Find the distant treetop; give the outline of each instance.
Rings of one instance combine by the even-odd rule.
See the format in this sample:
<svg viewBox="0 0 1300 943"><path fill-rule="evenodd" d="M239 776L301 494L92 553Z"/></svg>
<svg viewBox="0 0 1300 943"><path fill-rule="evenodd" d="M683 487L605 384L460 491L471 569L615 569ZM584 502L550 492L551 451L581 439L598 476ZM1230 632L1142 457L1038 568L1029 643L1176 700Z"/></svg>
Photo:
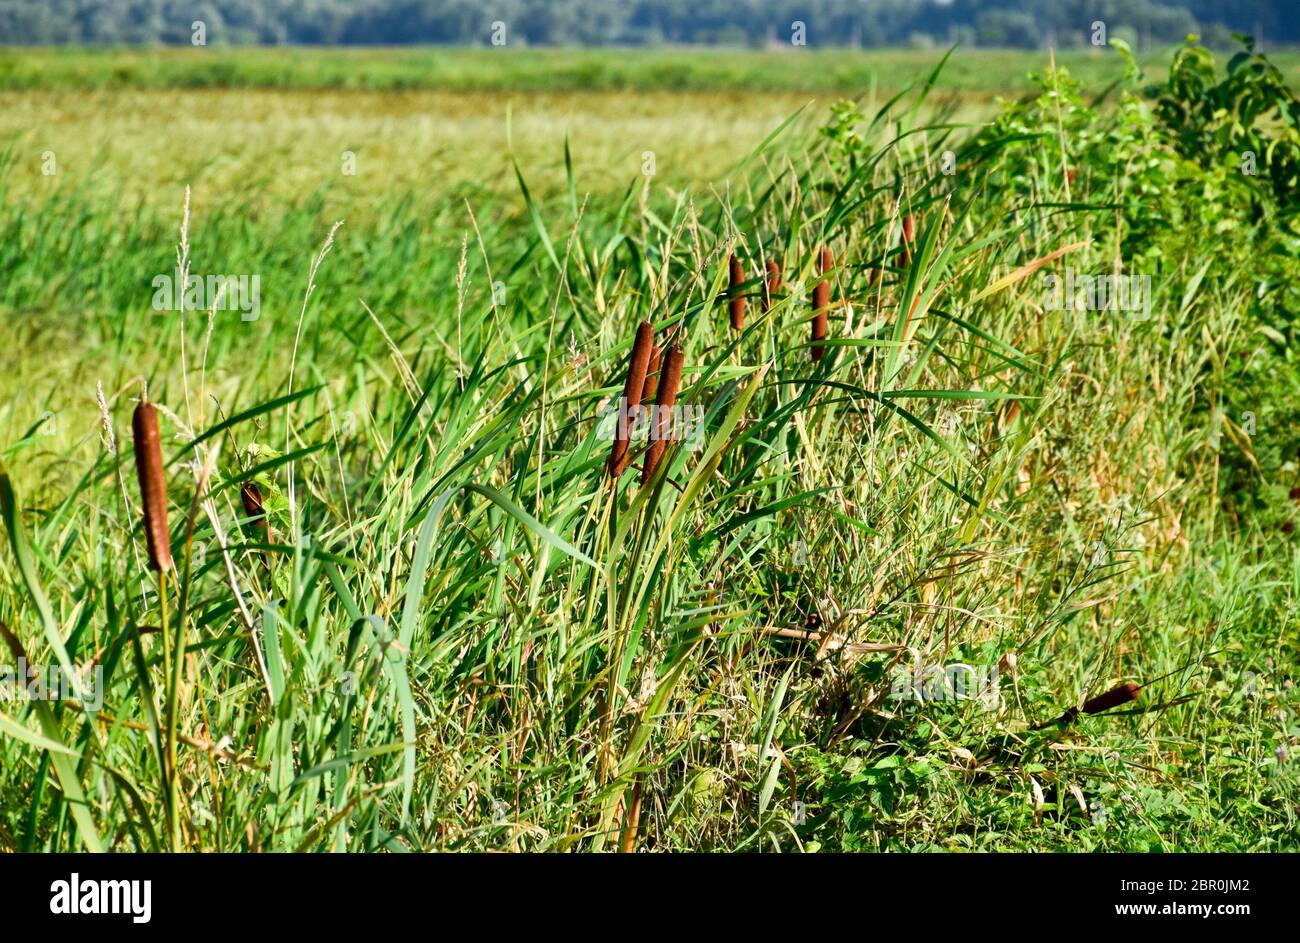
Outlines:
<svg viewBox="0 0 1300 943"><path fill-rule="evenodd" d="M117 44L435 44L523 46L716 44L738 45L877 46L962 44L1005 47L1076 46L1092 42L1099 22L1111 36L1122 37L1132 45L1181 41L1188 33L1200 33L1209 44L1226 43L1232 31L1251 33L1261 44L1300 42L1300 17L1294 16L1296 0L821 0L259 0L0 0L0 45Z"/></svg>

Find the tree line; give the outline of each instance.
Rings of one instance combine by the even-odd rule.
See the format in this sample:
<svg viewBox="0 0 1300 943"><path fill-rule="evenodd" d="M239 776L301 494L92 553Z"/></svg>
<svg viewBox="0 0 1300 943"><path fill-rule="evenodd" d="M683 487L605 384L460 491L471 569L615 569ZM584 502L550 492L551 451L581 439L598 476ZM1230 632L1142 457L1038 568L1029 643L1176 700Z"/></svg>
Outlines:
<svg viewBox="0 0 1300 943"><path fill-rule="evenodd" d="M1208 43L1228 42L1232 31L1248 32L1270 43L1300 42L1300 18L1293 16L1295 0L196 0L0 0L0 44L190 44L201 36L203 44L283 44L632 45L687 44L849 46L939 45L952 43L1004 47L1076 46L1091 42L1098 22L1110 33L1141 44L1179 42L1190 33L1200 33Z"/></svg>

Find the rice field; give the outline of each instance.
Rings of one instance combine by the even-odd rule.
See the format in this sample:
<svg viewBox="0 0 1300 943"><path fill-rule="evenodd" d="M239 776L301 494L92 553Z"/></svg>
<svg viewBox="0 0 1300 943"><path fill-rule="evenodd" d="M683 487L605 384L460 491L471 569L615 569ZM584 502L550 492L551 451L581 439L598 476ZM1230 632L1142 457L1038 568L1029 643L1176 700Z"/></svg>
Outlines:
<svg viewBox="0 0 1300 943"><path fill-rule="evenodd" d="M991 63L987 52L846 54L768 69L750 53L692 54L671 88L657 54L571 54L575 76L556 78L543 50L504 69L490 51L224 52L226 67L114 51L9 53L0 72L0 327L0 850L594 851L1293 850L1297 845L1300 450L1294 58L1204 73L1195 53L1152 55L1139 79L1118 56ZM37 670L47 697L18 690L16 666Z"/></svg>

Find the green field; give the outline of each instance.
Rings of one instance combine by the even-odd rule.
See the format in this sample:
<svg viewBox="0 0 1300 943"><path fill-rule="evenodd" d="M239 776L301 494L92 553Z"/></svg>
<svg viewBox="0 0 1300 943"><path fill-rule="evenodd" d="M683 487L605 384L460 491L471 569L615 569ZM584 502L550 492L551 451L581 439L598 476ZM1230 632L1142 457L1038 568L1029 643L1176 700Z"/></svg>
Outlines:
<svg viewBox="0 0 1300 943"><path fill-rule="evenodd" d="M133 49L0 48L0 88L43 90L55 88L237 88L489 91L609 91L632 90L779 91L861 93L874 85L893 92L927 76L942 53L928 50L811 50L678 49L648 50L395 48L253 48L209 47ZM986 97L1034 91L1027 73L1045 68L1047 55L1030 51L974 49L961 51L948 65L940 92ZM1122 66L1112 50L1088 49L1057 52L1057 62L1096 92L1115 80ZM1153 49L1138 58L1151 79L1161 81L1176 49ZM1271 56L1293 86L1300 73L1300 52L1284 51Z"/></svg>
<svg viewBox="0 0 1300 943"><path fill-rule="evenodd" d="M192 50L4 51L0 56L0 616L6 664L102 668L97 699L0 698L0 850L1280 850L1300 841L1296 664L1300 641L1300 372L1298 368L1300 136L1296 55L1213 71L1153 53L1138 78L1118 55L1040 55L957 51L936 75L940 53ZM673 443L643 487L643 442L616 483L602 411L621 396L639 323L685 358L678 404L699 409L700 439ZM144 394L159 410L174 569L161 578L148 564L131 415ZM259 279L255 311L206 296L194 311L157 310L158 280L177 271ZM1148 305L1060 307L1047 275L1067 284L1122 275ZM1055 725L1054 718L1125 682L1141 685L1139 699ZM826 337L812 337L821 279L829 292ZM760 272L770 260L782 274L766 311ZM728 300L747 297L744 327L729 325ZM241 499L254 483L266 515Z"/></svg>

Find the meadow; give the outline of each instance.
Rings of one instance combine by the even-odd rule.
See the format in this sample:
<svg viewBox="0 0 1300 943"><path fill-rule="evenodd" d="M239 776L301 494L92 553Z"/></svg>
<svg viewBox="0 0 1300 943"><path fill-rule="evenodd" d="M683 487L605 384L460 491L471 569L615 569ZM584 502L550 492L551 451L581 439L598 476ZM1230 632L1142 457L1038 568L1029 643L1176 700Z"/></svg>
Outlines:
<svg viewBox="0 0 1300 943"><path fill-rule="evenodd" d="M1295 674L1300 622L1300 391L1296 339L1300 119L1294 54L1207 63L1203 51L1061 56L984 52L815 53L426 50L5 50L0 62L0 629L11 663L80 669L93 698L0 697L0 850L1294 850L1300 837ZM608 410L624 392L640 324L684 363L677 403L700 411L699 440L670 443L647 476L648 442L633 441L626 473L611 476ZM145 397L157 410L173 570L150 568L132 416ZM255 312L207 295L190 311L157 304L159 277L256 276ZM1142 690L1103 711L1089 700L1128 683ZM1096 287L1131 286L1123 308L1096 304Z"/></svg>

